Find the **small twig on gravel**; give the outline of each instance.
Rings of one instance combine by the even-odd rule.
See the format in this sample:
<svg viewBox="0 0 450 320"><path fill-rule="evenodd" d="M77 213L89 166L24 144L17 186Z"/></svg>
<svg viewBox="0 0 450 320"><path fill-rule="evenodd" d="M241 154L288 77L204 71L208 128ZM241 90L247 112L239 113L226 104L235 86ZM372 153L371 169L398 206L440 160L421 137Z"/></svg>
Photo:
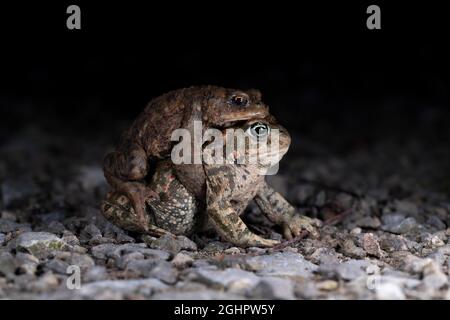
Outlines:
<svg viewBox="0 0 450 320"><path fill-rule="evenodd" d="M352 211L351 209L348 209L336 215L325 220L324 220L323 224L326 225L335 225L343 221Z"/></svg>
<svg viewBox="0 0 450 320"><path fill-rule="evenodd" d="M275 251L283 249L289 246L298 242L304 238L310 233L304 229L298 236L290 240L285 241L269 249L269 251Z"/></svg>

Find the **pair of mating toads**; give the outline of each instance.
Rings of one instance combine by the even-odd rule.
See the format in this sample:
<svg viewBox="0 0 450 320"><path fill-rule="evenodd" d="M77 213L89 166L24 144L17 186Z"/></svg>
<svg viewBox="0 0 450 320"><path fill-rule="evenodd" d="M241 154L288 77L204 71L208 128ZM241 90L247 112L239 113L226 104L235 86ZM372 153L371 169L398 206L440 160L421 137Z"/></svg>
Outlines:
<svg viewBox="0 0 450 320"><path fill-rule="evenodd" d="M291 239L305 230L314 236L318 234L315 227L319 226L319 222L297 214L295 208L267 184L261 170L268 170L272 162L240 162L235 159L221 163L207 162L188 164L174 164L170 156L174 144L171 137L174 130L182 128L194 133L194 121L201 121L203 131L210 128L222 130L224 144L235 143L225 134L226 128L242 129L249 138L264 141L268 148L260 148L260 144L248 144L244 155L275 156L279 160L287 152L291 140L287 131L277 123L261 99L261 93L256 90L242 91L211 86L187 88L173 91L152 100L122 137L115 151L106 155L104 162L105 177L114 190L107 194L102 204L102 211L106 218L123 229L158 236L166 234L188 235L211 226L225 240L241 247L255 246L268 247L276 245L279 241L264 238L250 231L240 217L249 203L253 199L268 219L282 227L284 238ZM277 148L270 148L272 141L268 134L273 128L278 131ZM202 141L200 152L208 145L207 141ZM234 151L228 157L238 157Z"/></svg>

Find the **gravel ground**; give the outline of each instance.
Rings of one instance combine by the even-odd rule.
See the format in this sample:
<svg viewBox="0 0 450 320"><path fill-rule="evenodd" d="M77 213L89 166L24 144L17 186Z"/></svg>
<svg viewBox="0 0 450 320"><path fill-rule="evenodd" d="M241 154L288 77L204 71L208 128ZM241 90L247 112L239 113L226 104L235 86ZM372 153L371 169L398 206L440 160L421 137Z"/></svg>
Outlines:
<svg viewBox="0 0 450 320"><path fill-rule="evenodd" d="M101 168L101 159L115 137L77 135L59 136L31 126L14 132L0 146L0 298L13 299L267 299L449 299L450 235L450 200L449 196L450 150L447 143L421 138L381 138L368 143L354 143L355 139L340 137L340 141L353 141L350 147L344 143L335 144L332 138L325 142L293 134L293 146L281 164L280 174L269 179L272 185L287 197L302 213L324 220L320 240L304 239L278 250L268 250L256 248L241 249L220 241L212 235L199 235L189 239L185 237L165 237L158 239L125 232L105 221L99 211L99 201L108 189ZM255 206L251 206L244 219L253 230L273 238L280 238L279 230L262 217ZM67 285L69 265L77 265L81 271L81 288L69 290Z"/></svg>

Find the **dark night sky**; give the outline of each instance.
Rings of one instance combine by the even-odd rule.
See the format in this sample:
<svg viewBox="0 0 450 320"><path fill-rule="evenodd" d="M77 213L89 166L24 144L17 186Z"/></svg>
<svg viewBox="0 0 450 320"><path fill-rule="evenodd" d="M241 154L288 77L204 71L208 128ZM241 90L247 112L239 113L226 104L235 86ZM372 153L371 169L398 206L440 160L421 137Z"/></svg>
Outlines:
<svg viewBox="0 0 450 320"><path fill-rule="evenodd" d="M259 88L275 115L290 128L300 128L324 120L339 126L344 118L356 117L353 126L362 119L367 122L380 121L376 126L385 124L386 111L405 121L422 115L427 108L449 109L449 62L445 43L448 36L442 9L431 5L425 8L410 4L397 6L382 4L382 30L368 31L365 26L367 4L318 4L298 7L287 3L271 4L227 2L213 4L201 3L194 5L167 3L163 6L124 3L93 6L84 1L78 1L82 11L82 31L68 31L65 26L65 8L70 4L17 6L2 10L0 30L1 39L0 114L5 127L14 128L34 122L63 131L70 123L92 128L107 125L113 121L132 120L151 98L172 89L201 84L212 84L232 87Z"/></svg>

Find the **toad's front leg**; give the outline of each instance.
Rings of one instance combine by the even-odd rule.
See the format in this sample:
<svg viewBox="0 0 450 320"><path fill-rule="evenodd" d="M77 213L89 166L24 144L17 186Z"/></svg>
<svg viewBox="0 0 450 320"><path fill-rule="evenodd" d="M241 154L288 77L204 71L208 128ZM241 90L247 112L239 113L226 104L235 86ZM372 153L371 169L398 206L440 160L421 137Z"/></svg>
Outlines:
<svg viewBox="0 0 450 320"><path fill-rule="evenodd" d="M206 194L207 202L207 212L210 223L214 226L215 229L223 239L238 246L245 247L257 246L258 247L271 247L279 243L279 241L266 239L251 232L239 216L240 212L236 211L232 203L232 190L229 189L233 186L229 184L230 180L226 179L221 173L217 175L209 175L207 179L207 190Z"/></svg>
<svg viewBox="0 0 450 320"><path fill-rule="evenodd" d="M316 219L312 219L306 216L297 214L295 209L282 195L277 192L266 183L265 182L256 195L255 200L263 213L273 222L281 226L283 230L284 237L290 240L294 237L300 235L301 231L304 230L308 231L311 236L317 238L319 234L316 228L321 226L321 222Z"/></svg>

